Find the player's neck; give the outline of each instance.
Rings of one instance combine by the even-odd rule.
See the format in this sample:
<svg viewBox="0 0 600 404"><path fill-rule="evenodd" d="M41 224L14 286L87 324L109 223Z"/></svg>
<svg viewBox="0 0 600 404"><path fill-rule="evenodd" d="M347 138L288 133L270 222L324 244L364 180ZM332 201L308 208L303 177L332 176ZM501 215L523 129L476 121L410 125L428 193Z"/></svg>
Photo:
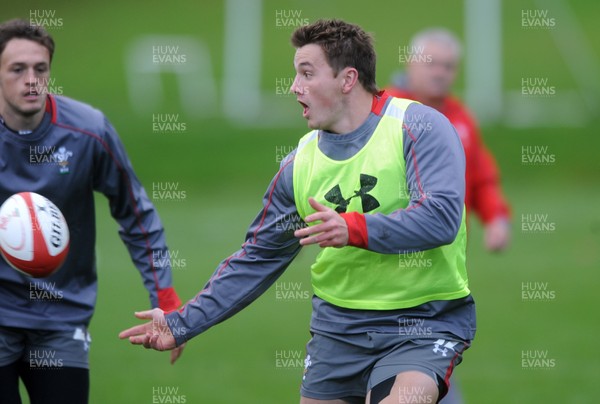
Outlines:
<svg viewBox="0 0 600 404"><path fill-rule="evenodd" d="M373 95L362 89L356 92L356 94L349 96L342 102L346 103L343 116L337 121L333 127L327 131L338 134L347 134L359 128L366 120L370 114L373 101Z"/></svg>
<svg viewBox="0 0 600 404"><path fill-rule="evenodd" d="M32 131L38 127L42 121L45 113L45 106L35 113L31 115L23 115L6 104L0 101L0 116L5 126L17 132Z"/></svg>

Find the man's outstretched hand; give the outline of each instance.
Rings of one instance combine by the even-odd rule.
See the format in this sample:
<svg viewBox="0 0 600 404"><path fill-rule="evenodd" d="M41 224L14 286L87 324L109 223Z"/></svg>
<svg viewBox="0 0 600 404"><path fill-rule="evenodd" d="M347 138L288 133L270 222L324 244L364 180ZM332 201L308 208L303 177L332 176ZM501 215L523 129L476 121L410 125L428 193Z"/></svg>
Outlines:
<svg viewBox="0 0 600 404"><path fill-rule="evenodd" d="M314 198L310 197L308 201L310 206L317 211L309 215L303 220L307 223L318 221L322 221L319 224L301 229L295 231L294 236L300 238L300 245L318 244L321 247L345 247L348 243L348 228L345 221L336 211L317 202Z"/></svg>
<svg viewBox="0 0 600 404"><path fill-rule="evenodd" d="M168 326L164 315L164 311L158 308L140 312L135 312L135 316L140 319L152 320L150 322L132 327L119 333L119 338L123 339L128 338L132 344L141 345L148 349L152 348L159 351L171 350L171 364L174 364L181 354L185 345L185 343L176 348L176 341Z"/></svg>

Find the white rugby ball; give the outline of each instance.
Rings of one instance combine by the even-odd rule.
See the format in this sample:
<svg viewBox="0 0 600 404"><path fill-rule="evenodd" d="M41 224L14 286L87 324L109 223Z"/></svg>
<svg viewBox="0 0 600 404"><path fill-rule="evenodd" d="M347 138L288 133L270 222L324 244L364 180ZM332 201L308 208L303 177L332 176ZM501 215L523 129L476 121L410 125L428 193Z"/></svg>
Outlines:
<svg viewBox="0 0 600 404"><path fill-rule="evenodd" d="M31 192L21 192L11 196L0 207L0 252L9 265L15 269L29 276L36 277L45 277L50 275L60 268L67 256L70 244L69 229L63 214L54 203L41 195Z"/></svg>

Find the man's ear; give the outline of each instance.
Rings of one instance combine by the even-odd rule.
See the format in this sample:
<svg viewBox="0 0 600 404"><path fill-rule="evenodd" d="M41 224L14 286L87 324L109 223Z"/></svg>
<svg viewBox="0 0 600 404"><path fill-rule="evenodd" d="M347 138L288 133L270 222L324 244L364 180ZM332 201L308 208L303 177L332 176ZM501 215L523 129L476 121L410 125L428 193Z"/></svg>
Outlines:
<svg viewBox="0 0 600 404"><path fill-rule="evenodd" d="M340 73L342 87L341 88L343 94L349 93L352 89L358 82L358 72L355 68L351 67L345 67Z"/></svg>

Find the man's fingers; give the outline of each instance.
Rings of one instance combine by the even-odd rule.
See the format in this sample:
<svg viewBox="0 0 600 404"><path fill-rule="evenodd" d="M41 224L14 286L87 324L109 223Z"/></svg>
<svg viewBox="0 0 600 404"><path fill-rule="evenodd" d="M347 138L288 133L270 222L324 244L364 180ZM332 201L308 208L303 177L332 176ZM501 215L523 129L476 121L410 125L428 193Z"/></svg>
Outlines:
<svg viewBox="0 0 600 404"><path fill-rule="evenodd" d="M302 238L310 235L315 233L315 228L319 226L317 225L318 226L313 226L300 229L299 229L294 232L294 236L298 238ZM318 232L318 228L316 231Z"/></svg>
<svg viewBox="0 0 600 404"><path fill-rule="evenodd" d="M162 351L165 349L164 348L160 340L160 335L158 334L152 334L149 339L150 347L156 350Z"/></svg>
<svg viewBox="0 0 600 404"><path fill-rule="evenodd" d="M335 239L338 236L334 230L334 228L331 223L321 223L321 224L297 230L294 233L296 237L300 238L300 244L304 246L305 245L320 243Z"/></svg>
<svg viewBox="0 0 600 404"><path fill-rule="evenodd" d="M311 223L317 221L323 221L320 224L296 230L294 234L296 237L301 238L311 235L327 231L332 227L326 223L332 218L331 213L332 210L316 201L313 197L309 197L309 203L312 208L316 210L316 212L309 215L303 220L307 223ZM307 241L301 245L308 245Z"/></svg>
<svg viewBox="0 0 600 404"><path fill-rule="evenodd" d="M185 343L172 350L170 354L170 362L172 366L178 359L181 355L185 346Z"/></svg>
<svg viewBox="0 0 600 404"><path fill-rule="evenodd" d="M324 212L330 209L324 205L323 205L316 201L313 197L309 197L308 201L311 207L317 211L322 212Z"/></svg>
<svg viewBox="0 0 600 404"><path fill-rule="evenodd" d="M310 223L321 220L319 221L325 222L333 217L332 216L330 212L316 212L314 213L309 215L303 220L307 223Z"/></svg>
<svg viewBox="0 0 600 404"><path fill-rule="evenodd" d="M328 230L329 226L325 223L322 223L317 225L303 228L295 231L294 234L297 238L300 238L320 233Z"/></svg>
<svg viewBox="0 0 600 404"><path fill-rule="evenodd" d="M120 332L119 337L120 339L124 339L129 337L141 335L146 333L146 332L151 325L151 323L145 323L147 324L143 324L135 326Z"/></svg>
<svg viewBox="0 0 600 404"><path fill-rule="evenodd" d="M331 245L335 244L333 242L334 237L329 233L320 233L315 235L308 237L300 239L300 244L304 246L312 244L318 244L322 247Z"/></svg>
<svg viewBox="0 0 600 404"><path fill-rule="evenodd" d="M130 343L136 345L145 345L145 342L146 344L148 339L149 339L146 334L144 334L142 335L130 336L129 339Z"/></svg>
<svg viewBox="0 0 600 404"><path fill-rule="evenodd" d="M142 319L149 319L153 321L138 325L123 331L119 334L119 338L129 338L130 343L143 346L147 349L153 349L162 351L175 348L175 341L167 325L164 316L164 312L160 309L156 308L154 309L135 313L136 317ZM180 354L180 353L171 360L174 362Z"/></svg>
<svg viewBox="0 0 600 404"><path fill-rule="evenodd" d="M299 243L303 246L314 244L317 244L321 247L342 247L347 244L347 240L340 232L335 229L332 229L328 227L323 227L321 232L315 231L318 226L314 226L314 228L309 237L300 238Z"/></svg>
<svg viewBox="0 0 600 404"><path fill-rule="evenodd" d="M153 322L148 322L150 323L141 324L122 331L119 334L119 338L124 339L129 337L141 335L146 333L152 329ZM147 311L134 312L135 317L139 319L153 320L153 310L145 310Z"/></svg>
<svg viewBox="0 0 600 404"><path fill-rule="evenodd" d="M179 349L175 349L170 351L170 364L173 365L177 360L179 356Z"/></svg>
<svg viewBox="0 0 600 404"><path fill-rule="evenodd" d="M152 347L152 335L148 333L144 336L143 340L143 344L142 345L147 349L153 348Z"/></svg>
<svg viewBox="0 0 600 404"><path fill-rule="evenodd" d="M145 310L147 311L135 312L134 315L139 319L152 319L152 314L153 310Z"/></svg>
<svg viewBox="0 0 600 404"><path fill-rule="evenodd" d="M308 237L300 239L299 243L303 246L314 244L318 242L316 239L317 236L311 236L313 237Z"/></svg>

